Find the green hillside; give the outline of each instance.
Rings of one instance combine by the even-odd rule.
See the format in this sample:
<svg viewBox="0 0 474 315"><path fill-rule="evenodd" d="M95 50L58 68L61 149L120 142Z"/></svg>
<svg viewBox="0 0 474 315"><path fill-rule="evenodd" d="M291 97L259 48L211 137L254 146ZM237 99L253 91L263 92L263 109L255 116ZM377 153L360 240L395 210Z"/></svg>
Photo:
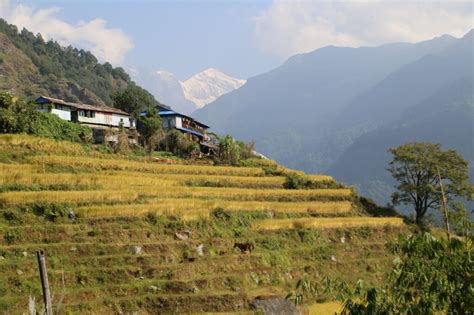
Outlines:
<svg viewBox="0 0 474 315"><path fill-rule="evenodd" d="M44 40L40 34L36 35L25 29L19 31L14 25L10 25L0 18L0 91L9 91L16 95L31 97L36 97L40 95L47 95L73 102L81 102L89 104L104 104L112 106L111 93L124 89L133 83L127 73L121 67L115 68L108 63L100 64L94 55L87 51L70 47L62 47L57 42Z"/></svg>
<svg viewBox="0 0 474 315"><path fill-rule="evenodd" d="M254 161L246 167L217 166L208 164L194 164L189 161L108 154L77 144L19 135L0 135L0 310L7 310L8 315L27 312L29 295L41 302L41 294L35 252L40 249L45 249L55 313L118 314L229 312L253 312L250 303L257 297L285 297L303 276L320 284L326 277L343 280L353 284L360 278L368 285L380 285L385 281L384 273L391 268L393 257L386 245L409 230L400 217L373 217L366 213L351 189L327 183L335 180L325 176L310 176L314 182L323 181L326 188L294 190L284 188L286 170L269 161ZM332 293L320 294L312 310L324 310L330 315L337 307L335 289ZM238 249L243 245L251 250Z"/></svg>
<svg viewBox="0 0 474 315"><path fill-rule="evenodd" d="M360 137L342 155L329 171L338 179L346 183L357 184L359 189L379 203L383 203L389 200L395 183L386 168L391 158L388 149L412 141L438 143L442 144L445 149L456 149L470 164L470 178L474 178L474 149L472 139L474 132L474 103L473 76L468 76L444 87L436 93L422 102L407 109L400 120L387 126L380 127Z"/></svg>

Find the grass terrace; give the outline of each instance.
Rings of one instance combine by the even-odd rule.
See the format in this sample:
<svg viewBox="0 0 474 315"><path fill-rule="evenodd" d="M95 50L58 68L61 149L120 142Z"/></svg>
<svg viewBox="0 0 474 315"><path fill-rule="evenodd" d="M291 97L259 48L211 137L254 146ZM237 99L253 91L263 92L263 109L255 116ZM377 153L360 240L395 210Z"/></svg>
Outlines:
<svg viewBox="0 0 474 315"><path fill-rule="evenodd" d="M371 217L359 205L352 189L344 187L293 190L284 188L286 170L278 165L279 172L268 172L269 162L249 163L244 167L215 166L207 163L168 159L168 164L152 157L107 154L96 148L20 135L0 135L0 313L19 314L27 312L29 295L42 301L35 252L40 249L45 250L55 312L60 314L169 313L230 312L253 314L250 303L255 297L285 297L303 276L319 283L326 277L337 278L353 283L362 278L367 285L380 283L384 272L391 266L393 259L386 246L409 229L399 217ZM321 296L301 307L313 312L332 314L339 306L333 294ZM311 181L335 182L331 177L311 174ZM234 243L253 244L252 252L242 252Z"/></svg>

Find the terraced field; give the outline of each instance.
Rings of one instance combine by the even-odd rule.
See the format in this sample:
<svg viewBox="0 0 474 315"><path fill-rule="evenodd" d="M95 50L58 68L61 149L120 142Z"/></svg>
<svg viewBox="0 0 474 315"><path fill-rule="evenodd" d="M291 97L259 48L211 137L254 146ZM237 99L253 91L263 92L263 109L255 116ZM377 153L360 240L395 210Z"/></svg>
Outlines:
<svg viewBox="0 0 474 315"><path fill-rule="evenodd" d="M193 164L187 161L173 160L164 163L159 159L136 156L118 156L78 145L22 136L2 135L0 142L0 312L7 314L27 313L29 295L41 301L40 287L35 252L40 249L46 250L55 313L121 314L227 312L252 312L250 302L256 297L285 297L303 276L319 282L326 277L339 278L351 282L362 279L369 284L379 283L392 260L386 244L408 230L400 218L379 218L368 216L358 205L351 189L333 185L330 177L312 175L311 179L325 184L318 189L292 190L282 188L286 178L281 173L269 171L269 161L254 161L251 167L235 167ZM306 303L324 302L333 306L335 296L328 294ZM251 244L254 250L242 252L234 243ZM316 304L309 309L326 309Z"/></svg>

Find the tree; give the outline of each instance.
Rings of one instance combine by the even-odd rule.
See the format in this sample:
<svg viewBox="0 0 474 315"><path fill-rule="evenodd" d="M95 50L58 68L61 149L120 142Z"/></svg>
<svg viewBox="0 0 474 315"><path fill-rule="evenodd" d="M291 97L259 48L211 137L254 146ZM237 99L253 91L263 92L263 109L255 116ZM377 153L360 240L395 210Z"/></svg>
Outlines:
<svg viewBox="0 0 474 315"><path fill-rule="evenodd" d="M162 128L162 124L161 120L154 107L150 107L147 111L145 116L140 117L139 120L140 132L143 138L144 145L147 151L151 153L155 149L159 142L163 132Z"/></svg>
<svg viewBox="0 0 474 315"><path fill-rule="evenodd" d="M241 148L238 142L234 138L227 134L225 137L219 139L219 154L218 154L220 161L232 165L236 165L240 161L241 155Z"/></svg>
<svg viewBox="0 0 474 315"><path fill-rule="evenodd" d="M421 225L428 209L434 209L439 208L441 201L441 197L440 182L444 187L445 196L448 202L456 197L468 197L473 188L468 182L468 163L454 150L450 150L442 151L440 144L422 143L409 143L389 150L393 155L393 159L390 163L388 170L398 183L396 187L398 191L392 194L392 201L394 205L403 204L413 204L416 215L416 223Z"/></svg>
<svg viewBox="0 0 474 315"><path fill-rule="evenodd" d="M474 265L472 261L472 234L469 241L463 242L456 238L450 239L437 239L428 233L420 235L414 235L403 238L392 249L397 256L394 268L389 276L389 284L383 288L371 288L357 294L363 296L353 300L347 298L342 314L363 314L472 314L474 310Z"/></svg>
<svg viewBox="0 0 474 315"><path fill-rule="evenodd" d="M172 129L167 132L165 136L162 140L160 146L163 149L174 154L182 157L187 158L191 155L198 150L197 143L191 140L186 138L181 132L175 129Z"/></svg>
<svg viewBox="0 0 474 315"><path fill-rule="evenodd" d="M113 93L111 96L113 100L114 106L127 112L132 114L136 117L139 117L140 113L148 108L154 108L158 103L151 94L142 88L132 83L131 83L124 90Z"/></svg>

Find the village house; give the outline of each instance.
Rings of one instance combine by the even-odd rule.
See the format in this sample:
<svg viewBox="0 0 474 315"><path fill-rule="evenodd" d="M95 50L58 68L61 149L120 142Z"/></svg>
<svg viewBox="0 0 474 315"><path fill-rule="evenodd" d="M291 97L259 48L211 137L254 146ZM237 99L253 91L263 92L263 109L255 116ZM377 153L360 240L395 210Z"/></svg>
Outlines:
<svg viewBox="0 0 474 315"><path fill-rule="evenodd" d="M117 131L121 128L132 130L136 129L135 122L131 115L119 109L107 106L90 105L68 102L54 98L41 96L36 99L37 108L39 111L52 113L64 120L79 123L91 127L93 131L93 138L96 143L116 143L118 139ZM136 138L129 136L129 142L136 143Z"/></svg>
<svg viewBox="0 0 474 315"><path fill-rule="evenodd" d="M215 154L217 149L216 142L210 136L206 134L206 130L210 127L196 120L189 116L173 111L171 108L162 106L157 106L164 130L168 130L175 129L183 133L183 135L189 139L198 143L200 147L201 152L205 154Z"/></svg>

